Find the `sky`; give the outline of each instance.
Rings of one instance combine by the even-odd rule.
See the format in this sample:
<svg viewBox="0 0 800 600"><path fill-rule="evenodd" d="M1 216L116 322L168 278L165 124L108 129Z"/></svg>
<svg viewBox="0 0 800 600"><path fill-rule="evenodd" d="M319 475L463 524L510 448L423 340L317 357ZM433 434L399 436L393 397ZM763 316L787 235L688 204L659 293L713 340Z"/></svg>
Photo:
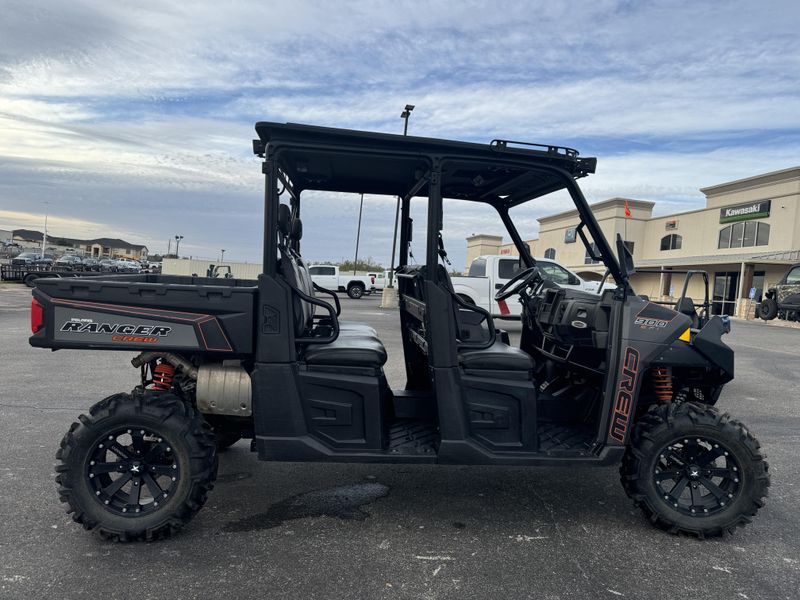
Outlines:
<svg viewBox="0 0 800 600"><path fill-rule="evenodd" d="M655 200L657 215L702 207L702 187L800 164L800 2L644 2L605 0L586 2L318 1L138 2L0 0L0 229L43 227L45 213L51 234L75 237L120 237L164 253L169 238L182 234L181 254L215 259L224 247L226 259L258 262L262 250L263 177L251 149L255 121L266 120L402 133L401 111L407 102L416 106L409 122L410 134L482 142L499 138L567 145L598 159L597 173L580 182L591 203L615 196ZM352 258L360 199L347 195L310 194L305 199L303 256L313 261ZM464 264L465 237L474 233L504 233L501 224L488 210L452 202L446 206L444 239L455 265ZM390 197L365 198L360 254L389 265L395 203ZM558 196L527 206L520 229L527 238L537 234L536 218L572 207L567 197Z"/></svg>

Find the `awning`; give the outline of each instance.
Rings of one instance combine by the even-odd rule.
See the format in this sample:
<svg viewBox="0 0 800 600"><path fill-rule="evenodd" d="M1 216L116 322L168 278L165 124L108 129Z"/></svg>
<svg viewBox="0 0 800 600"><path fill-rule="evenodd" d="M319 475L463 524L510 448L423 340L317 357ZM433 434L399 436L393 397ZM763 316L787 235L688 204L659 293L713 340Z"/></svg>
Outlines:
<svg viewBox="0 0 800 600"><path fill-rule="evenodd" d="M783 251L758 253L749 252L745 253L679 257L667 257L656 259L636 260L636 266L680 266L740 263L778 264L782 265L800 262L800 250L787 250Z"/></svg>

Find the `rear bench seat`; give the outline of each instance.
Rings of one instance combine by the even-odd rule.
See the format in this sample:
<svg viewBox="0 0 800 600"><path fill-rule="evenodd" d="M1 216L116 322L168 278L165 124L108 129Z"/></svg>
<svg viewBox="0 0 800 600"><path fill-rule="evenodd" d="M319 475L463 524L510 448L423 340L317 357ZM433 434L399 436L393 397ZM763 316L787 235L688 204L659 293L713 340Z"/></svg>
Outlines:
<svg viewBox="0 0 800 600"><path fill-rule="evenodd" d="M340 336L341 334L349 335L354 335L369 336L377 338L377 334L376 330L367 324L354 322L339 321Z"/></svg>
<svg viewBox="0 0 800 600"><path fill-rule="evenodd" d="M339 321L339 336L331 343L307 344L301 358L309 365L344 366L379 368L383 366L387 359L386 351L374 328L366 324L354 322ZM310 272L300 256L281 243L281 270L290 286L301 291L309 296L316 297ZM298 337L307 336L313 331L314 305L295 295L293 306L295 313L295 330ZM298 241L302 235L302 221L298 218L291 222L289 207L281 204L279 208L278 228L283 236Z"/></svg>
<svg viewBox="0 0 800 600"><path fill-rule="evenodd" d="M386 351L381 341L375 337L354 335L346 335L342 337L341 333L339 338L330 344L314 344L307 347L304 356L305 362L310 365L343 366L369 367L376 368L382 367L387 359Z"/></svg>

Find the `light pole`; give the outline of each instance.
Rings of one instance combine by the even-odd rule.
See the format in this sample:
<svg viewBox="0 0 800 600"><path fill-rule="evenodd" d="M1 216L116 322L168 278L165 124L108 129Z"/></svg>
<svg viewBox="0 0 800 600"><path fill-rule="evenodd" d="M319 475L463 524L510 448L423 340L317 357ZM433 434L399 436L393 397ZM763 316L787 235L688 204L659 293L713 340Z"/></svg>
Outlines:
<svg viewBox="0 0 800 600"><path fill-rule="evenodd" d="M357 233L357 237L355 251L354 262L353 275L355 276L357 271L358 251L359 247L361 223L362 219L363 205L364 193L361 194L360 205Z"/></svg>
<svg viewBox="0 0 800 600"><path fill-rule="evenodd" d="M397 199L392 248L391 261L387 285L382 294L381 308L395 308L398 304L398 296L393 284L394 280L394 274L396 253L397 235L399 220L401 200L399 195ZM414 105L407 104L400 116L404 121L404 126L403 135L406 136L408 129L408 121L411 114L415 107Z"/></svg>
<svg viewBox="0 0 800 600"><path fill-rule="evenodd" d="M223 262L225 249L221 249L220 252L220 262Z"/></svg>
<svg viewBox="0 0 800 600"><path fill-rule="evenodd" d="M179 244L181 240L182 240L184 236L180 235L175 235L176 245L176 258L179 258Z"/></svg>
<svg viewBox="0 0 800 600"><path fill-rule="evenodd" d="M44 224L44 230L41 249L40 258L44 258L45 249L47 241L47 229L48 213L46 212Z"/></svg>
<svg viewBox="0 0 800 600"><path fill-rule="evenodd" d="M396 211L394 226L391 260L387 289L393 290L389 293L394 295L394 288L393 284L396 252L397 235L399 220L401 197L397 196ZM408 129L408 120L416 105L407 104L400 116L404 121L404 128L403 135L406 136ZM386 299L386 307L393 307L394 303L390 300L388 295L385 295Z"/></svg>
<svg viewBox="0 0 800 600"><path fill-rule="evenodd" d="M408 120L412 111L414 110L415 106L413 105L407 104L404 110L401 114L401 118L404 119L404 131L403 136L407 135L408 125Z"/></svg>

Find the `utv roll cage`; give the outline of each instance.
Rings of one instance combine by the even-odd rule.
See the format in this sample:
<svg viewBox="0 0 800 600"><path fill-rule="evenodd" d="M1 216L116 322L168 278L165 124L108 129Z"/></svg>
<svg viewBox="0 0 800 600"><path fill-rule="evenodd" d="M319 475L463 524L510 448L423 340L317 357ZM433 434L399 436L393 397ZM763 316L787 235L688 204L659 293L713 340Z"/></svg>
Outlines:
<svg viewBox="0 0 800 600"><path fill-rule="evenodd" d="M407 383L404 390L389 390L383 378L367 380L372 394L392 394L395 416L416 415L431 410L432 403L421 400L427 395L436 398L438 421L438 460L446 462L497 461L527 464L550 459L542 456L508 456L468 446L468 418L460 396L464 393L458 373L463 352L505 351L510 364L521 357L526 366L531 359L526 353L509 349L505 332L496 331L490 315L453 297L448 272L439 263L446 255L442 246L443 198L489 204L495 209L527 268L536 264L508 213L511 208L562 189L568 192L580 216L577 231L588 251L604 264L617 284L613 299L623 301L629 294L630 254L625 258L621 239L616 246L625 262L621 265L604 236L576 180L595 172L596 158L582 158L574 148L500 140L482 144L294 124L257 122L253 152L263 158L262 171L265 177L263 272L259 277L257 300L257 339L252 371L253 397L265 399L254 413L257 449L261 458L314 460L323 455L336 460L348 460L348 453L334 452L307 438L308 424L302 410L304 393L297 387L287 387L287 382L297 381L298 344L324 349L333 341L339 347L353 343L342 337L340 324L332 306L288 283L285 274L287 263L301 259L300 242L302 235L301 198L305 190L400 197L401 221L397 268ZM604 378L604 408L592 438L598 456L582 455L579 459L613 461L621 450L621 443L608 437L616 376ZM426 254L423 267L409 267L412 231L411 202L414 197L427 198ZM328 318L313 317L323 328L328 320L332 326L323 337L308 339L295 331L291 306L303 301L327 310ZM457 318L442 318L460 309L486 321L489 339L469 339L474 333L456 325ZM621 302L614 302L613 331L608 331L609 346L617 347L622 335ZM525 396L523 404L530 403L531 381L517 382L518 373L509 373L509 393ZM525 449L535 447L535 425L519 423ZM608 357L608 372L617 373L620 357L615 354ZM287 235L287 222L300 224L300 235ZM414 277L402 278L403 271L413 272ZM359 460L368 460L368 453L361 452ZM373 455L378 461L386 452Z"/></svg>
<svg viewBox="0 0 800 600"><path fill-rule="evenodd" d="M708 321L711 316L710 287L708 272L704 270L692 269L687 270L667 268L637 268L635 272L664 275L685 275L680 296L674 301L667 301L647 299L651 303L670 307L677 311L692 318L695 326L700 329ZM694 275L703 278L704 290L704 299L702 304L696 306L693 299L687 295L689 283ZM609 275L607 270L601 281L600 290L602 290Z"/></svg>
<svg viewBox="0 0 800 600"><path fill-rule="evenodd" d="M253 152L264 159L262 170L266 178L265 201L264 274L274 276L277 262L277 198L288 192L293 217L300 216L300 194L308 190L400 196L404 224L409 219L409 201L416 196L428 198L427 266L429 279L436 281L438 235L442 228L442 199L446 198L487 203L496 209L525 265L532 266L534 261L508 214L511 208L561 189L567 189L581 217L576 232L595 260L603 262L619 286L627 279L575 180L595 172L597 158L581 158L577 150L566 147L496 139L488 145L420 137L337 129L295 124L260 122L255 126L260 139L253 141ZM399 265L406 264L408 257L408 229L402 227ZM595 244L593 249L586 236L587 230Z"/></svg>
<svg viewBox="0 0 800 600"><path fill-rule="evenodd" d="M649 269L637 269L637 273L647 273L669 275L685 275L680 295L676 301L665 301L649 300L653 303L672 307L678 312L685 314L688 316L697 315L698 318L699 328L708 321L711 315L711 305L709 291L709 276L707 271L692 269L687 270L677 269L667 269L663 268ZM689 284L693 276L698 276L703 279L704 287L704 300L697 308L692 298L687 296ZM698 307L700 311L698 315L697 311Z"/></svg>

